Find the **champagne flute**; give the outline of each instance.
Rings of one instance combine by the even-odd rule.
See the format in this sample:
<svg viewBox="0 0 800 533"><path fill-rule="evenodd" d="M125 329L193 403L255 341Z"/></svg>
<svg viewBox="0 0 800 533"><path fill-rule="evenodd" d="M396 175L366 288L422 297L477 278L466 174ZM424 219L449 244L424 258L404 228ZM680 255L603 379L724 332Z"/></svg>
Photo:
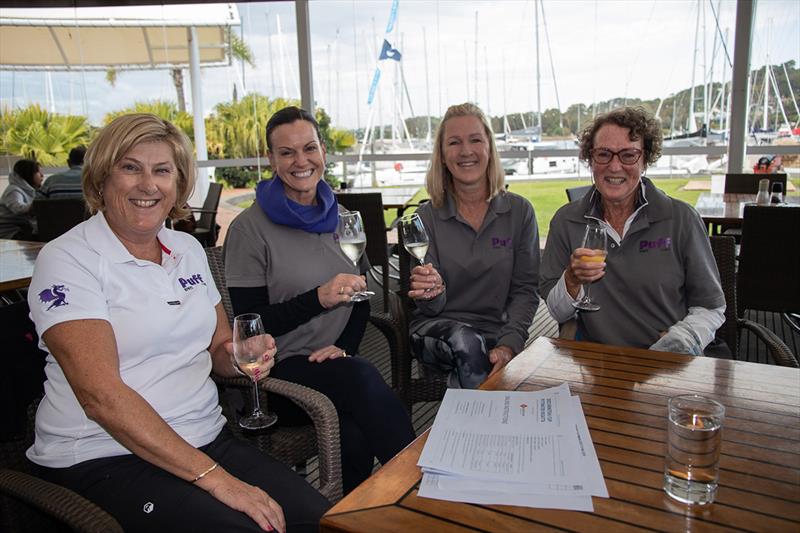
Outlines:
<svg viewBox="0 0 800 533"><path fill-rule="evenodd" d="M233 337L234 357L239 368L253 380L253 411L250 415L239 420L239 424L242 428L251 430L262 429L273 425L277 420L277 416L272 413L264 413L260 408L258 384L259 380L267 375L266 369L269 358L265 332L260 315L252 313L235 316L233 327Z"/></svg>
<svg viewBox="0 0 800 533"><path fill-rule="evenodd" d="M409 215L403 216L400 220L400 228L403 239L404 246L408 253L416 258L422 267L429 245L429 239L423 223L417 212Z"/></svg>
<svg viewBox="0 0 800 533"><path fill-rule="evenodd" d="M597 252L597 255L587 256L580 257L580 260L586 262L603 262L607 254L607 235L604 227L595 223L588 223L586 228L582 244L582 248L587 248ZM600 309L600 305L591 300L589 293L590 282L582 285L583 289L583 298L571 304L576 308L585 311L596 311Z"/></svg>
<svg viewBox="0 0 800 533"><path fill-rule="evenodd" d="M366 236L360 212L356 211L339 213L339 221L336 233L339 245L342 250L347 257L353 264L357 268L360 259L366 247ZM366 300L373 296L375 292L369 291L361 291L353 294L350 301L354 302L358 302Z"/></svg>

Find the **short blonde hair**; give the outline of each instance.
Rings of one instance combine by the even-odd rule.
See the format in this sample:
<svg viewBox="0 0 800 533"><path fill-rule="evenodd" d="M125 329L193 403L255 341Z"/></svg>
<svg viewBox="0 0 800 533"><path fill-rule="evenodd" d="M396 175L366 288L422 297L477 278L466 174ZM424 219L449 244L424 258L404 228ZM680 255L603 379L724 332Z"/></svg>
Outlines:
<svg viewBox="0 0 800 533"><path fill-rule="evenodd" d="M443 159L444 132L446 123L450 118L465 116L473 116L479 119L482 124L489 143L489 158L487 168L487 176L489 187L488 201L504 190L504 172L497 149L493 132L488 119L479 107L471 103L464 103L449 107L437 129L432 153L431 164L426 175L426 189L434 207L441 207L444 203L446 191L453 189L453 178Z"/></svg>
<svg viewBox="0 0 800 533"><path fill-rule="evenodd" d="M120 116L101 129L98 135L88 148L85 156L82 174L82 187L90 213L106 210L102 194L103 185L110 175L114 166L135 146L144 142L164 142L170 145L178 174L176 203L170 211L169 216L174 219L184 218L189 212L185 205L194 188L196 180L196 167L191 143L185 134L173 124L154 115L143 113L134 113Z"/></svg>

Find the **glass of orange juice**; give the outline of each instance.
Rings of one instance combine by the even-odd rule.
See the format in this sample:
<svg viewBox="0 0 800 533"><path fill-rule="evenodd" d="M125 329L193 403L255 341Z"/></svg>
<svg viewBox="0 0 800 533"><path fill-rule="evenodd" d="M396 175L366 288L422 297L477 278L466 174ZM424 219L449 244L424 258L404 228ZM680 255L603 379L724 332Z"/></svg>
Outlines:
<svg viewBox="0 0 800 533"><path fill-rule="evenodd" d="M585 262L604 262L607 254L607 235L604 227L594 222L587 224L582 244L582 248L590 249L594 251L595 255L584 255L580 259ZM600 309L600 305L591 300L589 293L590 284L583 284L583 297L571 304L576 308L583 311L596 311Z"/></svg>

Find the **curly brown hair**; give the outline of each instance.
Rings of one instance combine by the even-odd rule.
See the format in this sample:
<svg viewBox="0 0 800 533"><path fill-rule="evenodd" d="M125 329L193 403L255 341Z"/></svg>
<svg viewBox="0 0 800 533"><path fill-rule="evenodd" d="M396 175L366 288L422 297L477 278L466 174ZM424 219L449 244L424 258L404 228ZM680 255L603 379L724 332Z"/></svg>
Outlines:
<svg viewBox="0 0 800 533"><path fill-rule="evenodd" d="M642 139L644 160L647 166L654 164L661 157L663 138L660 123L642 107L621 107L604 114L597 116L595 120L584 128L580 135L580 143L579 158L583 161L589 163L591 159L591 152L594 147L594 139L596 134L603 125L610 123L630 130L629 139L633 141Z"/></svg>

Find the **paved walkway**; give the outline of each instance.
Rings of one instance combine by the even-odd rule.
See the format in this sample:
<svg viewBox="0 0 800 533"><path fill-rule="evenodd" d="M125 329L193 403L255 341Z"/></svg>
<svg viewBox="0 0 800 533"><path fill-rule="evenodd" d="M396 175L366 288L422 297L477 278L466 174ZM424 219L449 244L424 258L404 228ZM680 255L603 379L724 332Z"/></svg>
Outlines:
<svg viewBox="0 0 800 533"><path fill-rule="evenodd" d="M232 189L223 189L217 214L217 222L221 227L217 242L219 246L223 245L227 230L230 224L233 219L243 210L235 205L243 201L242 197L249 194L252 195L254 191L250 188Z"/></svg>

